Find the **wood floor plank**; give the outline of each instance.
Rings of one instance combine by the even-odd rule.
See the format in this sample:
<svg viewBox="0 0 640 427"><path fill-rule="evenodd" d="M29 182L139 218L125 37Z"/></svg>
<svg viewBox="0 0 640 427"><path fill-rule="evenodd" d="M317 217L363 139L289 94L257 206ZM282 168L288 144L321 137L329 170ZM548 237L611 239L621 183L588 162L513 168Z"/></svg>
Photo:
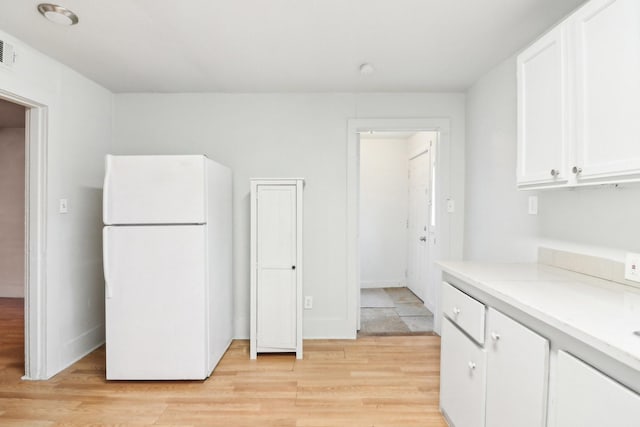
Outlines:
<svg viewBox="0 0 640 427"><path fill-rule="evenodd" d="M440 339L436 336L368 336L352 340L310 340L304 342L304 360L296 360L293 354L260 355L257 360L249 360L249 341L237 340L233 342L211 377L205 381L123 381L109 382L105 380L105 349L100 348L48 381L34 382L20 380L24 370L23 300L0 299L0 426L77 426L94 425L188 427L210 426L239 427L247 426L286 427L446 427L438 408Z"/></svg>

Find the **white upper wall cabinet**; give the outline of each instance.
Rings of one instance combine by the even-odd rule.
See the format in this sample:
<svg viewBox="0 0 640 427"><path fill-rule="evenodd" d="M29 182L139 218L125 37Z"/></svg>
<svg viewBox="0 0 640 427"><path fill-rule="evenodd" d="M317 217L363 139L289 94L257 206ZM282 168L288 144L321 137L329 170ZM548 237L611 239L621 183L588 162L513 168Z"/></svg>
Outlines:
<svg viewBox="0 0 640 427"><path fill-rule="evenodd" d="M640 119L640 4L637 0L592 0L521 53L518 57L518 150L517 181L520 188L537 188L623 182L640 180Z"/></svg>
<svg viewBox="0 0 640 427"><path fill-rule="evenodd" d="M578 180L640 174L640 0L594 0L581 9L572 17L571 26L575 42L575 102L576 173L580 170Z"/></svg>
<svg viewBox="0 0 640 427"><path fill-rule="evenodd" d="M566 164L567 139L566 88L566 46L564 28L557 27L544 36L517 58L518 85L518 160L517 167L518 183L529 184L566 182L568 175Z"/></svg>

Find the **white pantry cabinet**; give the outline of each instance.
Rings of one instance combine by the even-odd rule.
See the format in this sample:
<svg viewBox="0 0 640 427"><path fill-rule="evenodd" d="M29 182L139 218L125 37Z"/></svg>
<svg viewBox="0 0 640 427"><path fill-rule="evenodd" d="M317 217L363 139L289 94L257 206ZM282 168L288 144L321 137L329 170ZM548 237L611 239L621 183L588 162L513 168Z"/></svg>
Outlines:
<svg viewBox="0 0 640 427"><path fill-rule="evenodd" d="M251 275L250 297L251 301L250 340L250 358L254 360L259 352L295 352L298 359L302 359L302 217L303 179L256 179L251 181L251 251L250 255Z"/></svg>
<svg viewBox="0 0 640 427"><path fill-rule="evenodd" d="M549 341L522 325L490 307L487 312L487 377L486 410L486 427L542 427L546 425L546 406L548 383Z"/></svg>
<svg viewBox="0 0 640 427"><path fill-rule="evenodd" d="M600 427L605 426L628 427L635 427L640 426L640 396L584 363L578 359L563 351L559 351L558 356L557 379L557 390L556 427Z"/></svg>
<svg viewBox="0 0 640 427"><path fill-rule="evenodd" d="M519 188L538 188L624 182L640 180L640 121L638 117L640 110L640 3L636 0L591 0L520 54L517 59L518 79L518 149L517 180Z"/></svg>

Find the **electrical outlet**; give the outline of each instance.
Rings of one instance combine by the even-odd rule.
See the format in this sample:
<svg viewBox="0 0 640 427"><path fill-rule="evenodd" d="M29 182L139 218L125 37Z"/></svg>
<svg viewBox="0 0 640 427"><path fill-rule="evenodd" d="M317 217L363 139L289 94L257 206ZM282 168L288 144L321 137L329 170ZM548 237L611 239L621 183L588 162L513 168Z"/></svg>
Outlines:
<svg viewBox="0 0 640 427"><path fill-rule="evenodd" d="M304 299L304 309L312 309L313 307L313 300L312 296L305 296Z"/></svg>
<svg viewBox="0 0 640 427"><path fill-rule="evenodd" d="M640 282L640 254L632 253L627 253L626 257L625 268L625 279L631 281Z"/></svg>

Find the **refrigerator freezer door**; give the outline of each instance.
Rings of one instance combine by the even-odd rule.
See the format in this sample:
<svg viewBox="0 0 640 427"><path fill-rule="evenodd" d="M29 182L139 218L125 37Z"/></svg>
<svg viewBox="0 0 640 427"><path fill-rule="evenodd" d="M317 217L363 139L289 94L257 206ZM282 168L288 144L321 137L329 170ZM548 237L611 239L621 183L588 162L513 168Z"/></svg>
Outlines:
<svg viewBox="0 0 640 427"><path fill-rule="evenodd" d="M117 156L107 155L106 160L106 170L103 197L103 219L105 224L198 224L206 222L206 157L199 155L169 156Z"/></svg>
<svg viewBox="0 0 640 427"><path fill-rule="evenodd" d="M106 296L106 379L119 380L204 379L209 375L207 349L208 330L206 323L206 229L205 225L179 225L175 226L105 226L105 276L108 280L108 292Z"/></svg>

